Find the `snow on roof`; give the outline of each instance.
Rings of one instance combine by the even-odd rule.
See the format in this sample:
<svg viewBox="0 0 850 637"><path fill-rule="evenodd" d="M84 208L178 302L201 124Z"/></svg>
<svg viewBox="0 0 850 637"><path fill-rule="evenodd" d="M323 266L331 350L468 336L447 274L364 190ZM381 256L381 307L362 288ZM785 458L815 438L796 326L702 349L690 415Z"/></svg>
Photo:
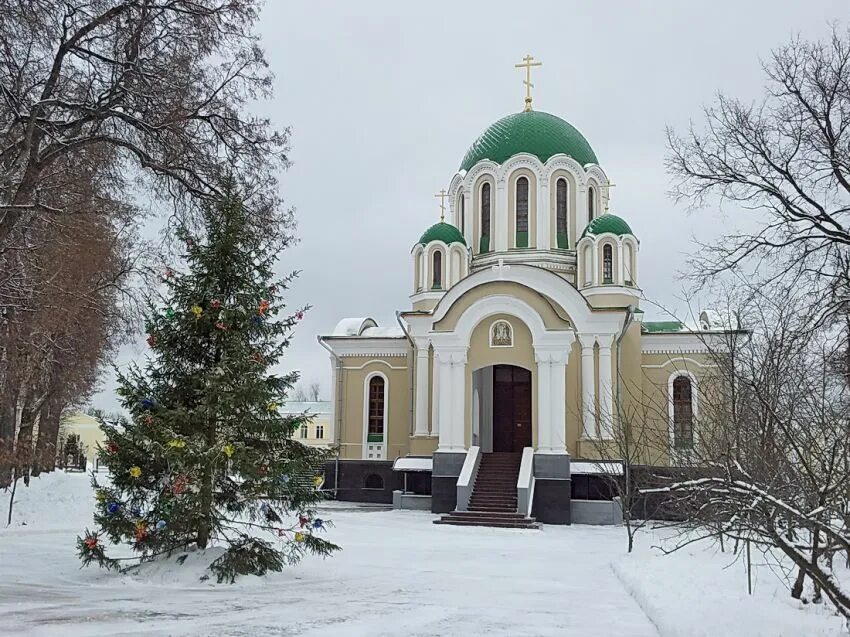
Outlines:
<svg viewBox="0 0 850 637"><path fill-rule="evenodd" d="M380 327L374 319L367 317L359 317L355 318L347 318L340 321L334 329L330 336L335 337L387 338L402 338L405 336L403 331L399 326Z"/></svg>
<svg viewBox="0 0 850 637"><path fill-rule="evenodd" d="M570 466L571 473L581 475L598 474L621 475L625 472L622 462L616 461L571 461Z"/></svg>
<svg viewBox="0 0 850 637"><path fill-rule="evenodd" d="M393 466L393 471L429 472L432 471L433 465L433 460L429 457L420 457L408 456L406 457L400 457L395 460Z"/></svg>
<svg viewBox="0 0 850 637"><path fill-rule="evenodd" d="M362 337L377 338L399 338L404 337L404 332L399 326L389 327L376 327L378 326L366 328L361 334Z"/></svg>
<svg viewBox="0 0 850 637"><path fill-rule="evenodd" d="M281 413L288 414L298 414L306 412L314 414L329 414L331 411L331 401L287 401L280 408Z"/></svg>
<svg viewBox="0 0 850 637"><path fill-rule="evenodd" d="M373 319L369 317L354 317L342 319L335 327L331 335L334 336L360 336L364 330L373 327L377 327L377 322Z"/></svg>

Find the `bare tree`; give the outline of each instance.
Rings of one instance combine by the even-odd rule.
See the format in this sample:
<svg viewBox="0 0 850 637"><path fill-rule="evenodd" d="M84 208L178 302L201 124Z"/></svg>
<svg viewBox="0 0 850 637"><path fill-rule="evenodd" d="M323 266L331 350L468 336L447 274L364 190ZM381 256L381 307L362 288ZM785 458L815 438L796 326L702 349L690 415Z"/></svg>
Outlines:
<svg viewBox="0 0 850 637"><path fill-rule="evenodd" d="M309 400L315 402L320 401L320 383L314 382L309 385L308 392Z"/></svg>
<svg viewBox="0 0 850 637"><path fill-rule="evenodd" d="M9 0L0 6L0 251L7 247L13 230L39 216L87 212L88 196L79 190L73 167L96 169L97 181L109 196L123 201L133 179L147 180L147 194L193 209L194 202L216 196L218 176L234 172L253 187L252 197L278 202L274 171L285 162L287 131L276 131L267 120L245 113L248 101L271 94L271 76L252 29L258 18L259 0Z"/></svg>
<svg viewBox="0 0 850 637"><path fill-rule="evenodd" d="M302 387L298 386L293 393L292 400L296 402L305 402L308 400L307 395Z"/></svg>
<svg viewBox="0 0 850 637"><path fill-rule="evenodd" d="M819 322L845 313L850 296L847 281L848 248L850 244L850 49L850 30L835 29L826 42L808 42L797 38L774 51L763 65L768 83L765 97L755 105L721 94L714 105L705 109L703 131L692 126L684 135L668 130L670 152L666 165L676 180L674 198L699 206L718 202L745 216L745 223L754 230L733 233L706 246L694 261L694 278L710 282L715 274L729 270L773 280L791 275L810 287Z"/></svg>

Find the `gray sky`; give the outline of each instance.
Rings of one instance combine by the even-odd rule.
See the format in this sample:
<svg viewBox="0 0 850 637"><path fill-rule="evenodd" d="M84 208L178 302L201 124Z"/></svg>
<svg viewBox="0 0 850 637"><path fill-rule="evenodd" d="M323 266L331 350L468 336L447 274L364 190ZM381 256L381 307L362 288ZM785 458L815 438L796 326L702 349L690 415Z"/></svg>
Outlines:
<svg viewBox="0 0 850 637"><path fill-rule="evenodd" d="M627 219L640 241L640 284L646 295L665 306L681 308L679 278L695 235L704 241L735 226L736 210L687 212L668 198L669 179L663 167L666 124L682 130L719 91L746 99L758 99L764 85L759 59L797 33L810 40L826 36L831 22L847 19L848 0L664 2L424 2L333 2L268 0L259 29L276 82L275 99L258 107L280 126L292 126L292 168L282 177L283 196L297 209L299 245L283 254L280 271L303 270L290 292L291 304L314 306L298 329L284 367L302 370L304 382L319 381L328 399L330 368L327 354L316 342L316 334L329 332L341 317L372 316L382 325L395 324L394 310L407 308L412 275L409 251L422 232L439 218L438 201L432 195L448 185L468 146L492 122L523 107L522 74L512 66L528 52L545 63L535 74L534 107L569 120L587 138L613 182L611 211ZM110 374L92 403L110 410L117 405ZM125 349L118 364L145 355L141 336L138 347ZM665 318L660 311L644 304L648 318Z"/></svg>

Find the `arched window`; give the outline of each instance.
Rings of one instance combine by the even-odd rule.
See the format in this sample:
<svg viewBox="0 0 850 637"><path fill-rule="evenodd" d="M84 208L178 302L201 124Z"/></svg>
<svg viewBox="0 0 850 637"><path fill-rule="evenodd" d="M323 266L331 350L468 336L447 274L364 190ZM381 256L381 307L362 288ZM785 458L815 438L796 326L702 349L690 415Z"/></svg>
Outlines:
<svg viewBox="0 0 850 637"><path fill-rule="evenodd" d="M594 220L595 215L595 202L596 198L595 194L595 190L592 186L588 188L588 221Z"/></svg>
<svg viewBox="0 0 850 637"><path fill-rule="evenodd" d="M603 247L603 282L608 284L613 283L613 253L611 244L605 244Z"/></svg>
<svg viewBox="0 0 850 637"><path fill-rule="evenodd" d="M374 376L369 381L368 429L367 433L369 442L378 442L383 441L384 433L385 399L385 382L383 376Z"/></svg>
<svg viewBox="0 0 850 637"><path fill-rule="evenodd" d="M479 249L481 253L489 252L490 242L491 203L490 202L491 188L489 183L485 183L481 189L481 208L480 212L481 216L480 222L481 226L481 233Z"/></svg>
<svg viewBox="0 0 850 637"><path fill-rule="evenodd" d="M673 419L673 444L675 449L691 449L694 443L692 385L691 379L687 376L679 376L674 379L672 387Z"/></svg>
<svg viewBox="0 0 850 637"><path fill-rule="evenodd" d="M462 192L458 198L457 206L458 216L457 220L459 229L461 234L464 234L464 227L465 223L464 212L464 198Z"/></svg>
<svg viewBox="0 0 850 637"><path fill-rule="evenodd" d="M556 184L556 224L557 248L568 249L567 210L567 179L559 178Z"/></svg>
<svg viewBox="0 0 850 637"><path fill-rule="evenodd" d="M528 247L528 234L529 224L528 220L529 208L529 180L525 177L520 177L516 183L516 200L515 204L516 226L516 247L521 248Z"/></svg>
<svg viewBox="0 0 850 637"><path fill-rule="evenodd" d="M432 289L441 289L442 275L442 254L440 250L435 250L433 254L433 278Z"/></svg>

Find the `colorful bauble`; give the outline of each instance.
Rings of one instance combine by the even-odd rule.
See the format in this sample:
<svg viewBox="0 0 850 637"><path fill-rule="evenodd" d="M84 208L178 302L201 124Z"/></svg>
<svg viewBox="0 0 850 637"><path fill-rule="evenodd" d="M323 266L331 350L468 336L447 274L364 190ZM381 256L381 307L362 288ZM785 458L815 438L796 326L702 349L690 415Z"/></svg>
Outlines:
<svg viewBox="0 0 850 637"><path fill-rule="evenodd" d="M98 544L98 540L96 536L88 535L84 540L85 544L90 551L96 548Z"/></svg>
<svg viewBox="0 0 850 637"><path fill-rule="evenodd" d="M277 412L278 408L278 407L277 403L273 402L272 402L267 405L267 410L272 413Z"/></svg>
<svg viewBox="0 0 850 637"><path fill-rule="evenodd" d="M258 310L260 315L263 316L267 310L268 310L270 305L268 300L264 299L260 302Z"/></svg>
<svg viewBox="0 0 850 637"><path fill-rule="evenodd" d="M153 418L150 414L146 414L143 419L144 423L147 425L151 425L153 422Z"/></svg>
<svg viewBox="0 0 850 637"><path fill-rule="evenodd" d="M141 541L145 539L148 535L147 522L143 520L139 520L136 524L135 533L135 537L137 541Z"/></svg>
<svg viewBox="0 0 850 637"><path fill-rule="evenodd" d="M251 356L251 360L256 363L260 364L264 361L263 355L259 352L254 352Z"/></svg>
<svg viewBox="0 0 850 637"><path fill-rule="evenodd" d="M296 319L299 321L303 320L304 316L304 312L302 311L297 311L295 315Z"/></svg>
<svg viewBox="0 0 850 637"><path fill-rule="evenodd" d="M225 323L221 321L219 321L215 323L215 327L218 329L223 331L227 329L227 327Z"/></svg>
<svg viewBox="0 0 850 637"><path fill-rule="evenodd" d="M166 279L169 279L174 277L174 272L170 267L165 269L164 275Z"/></svg>
<svg viewBox="0 0 850 637"><path fill-rule="evenodd" d="M294 538L295 536L295 541L299 543L303 542L305 538L304 534L300 532L296 532Z"/></svg>
<svg viewBox="0 0 850 637"><path fill-rule="evenodd" d="M140 405L142 409L147 410L151 409L153 408L155 403L152 399L148 398L145 398L140 401Z"/></svg>
<svg viewBox="0 0 850 637"><path fill-rule="evenodd" d="M169 447L177 449L183 449L186 445L186 441L179 439L172 439L167 443Z"/></svg>
<svg viewBox="0 0 850 637"><path fill-rule="evenodd" d="M232 457L232 456L234 452L234 448L232 444L231 443L227 443L223 446L222 451L228 458Z"/></svg>
<svg viewBox="0 0 850 637"><path fill-rule="evenodd" d="M278 289L276 285L272 285L270 286L269 286L268 290L270 294L274 294L277 292L277 288Z"/></svg>
<svg viewBox="0 0 850 637"><path fill-rule="evenodd" d="M323 521L319 518L318 518L313 521L313 528L317 529L321 529L323 526Z"/></svg>
<svg viewBox="0 0 850 637"><path fill-rule="evenodd" d="M172 486L172 490L176 495L180 495L185 491L188 484L188 476L181 474L176 477Z"/></svg>
<svg viewBox="0 0 850 637"><path fill-rule="evenodd" d="M305 527L309 522L309 518L308 518L304 516L300 516L299 519L299 524L301 528Z"/></svg>
<svg viewBox="0 0 850 637"><path fill-rule="evenodd" d="M166 318L172 319L175 315L175 311L171 308L166 308L165 313Z"/></svg>
<svg viewBox="0 0 850 637"><path fill-rule="evenodd" d="M105 491L101 489L98 489L96 493L96 499L98 502L102 502L106 500L107 495Z"/></svg>
<svg viewBox="0 0 850 637"><path fill-rule="evenodd" d="M156 336L152 334L150 334L146 340L147 344L152 348L156 346L157 342Z"/></svg>
<svg viewBox="0 0 850 637"><path fill-rule="evenodd" d="M198 318L203 314L203 309L198 305L193 305L190 309L190 310L195 317Z"/></svg>
<svg viewBox="0 0 850 637"><path fill-rule="evenodd" d="M313 479L314 485L318 488L322 486L324 482L324 477L321 475L315 475Z"/></svg>
<svg viewBox="0 0 850 637"><path fill-rule="evenodd" d="M119 503L115 502L110 502L107 506L107 510L108 514L113 515L119 511L120 507Z"/></svg>
<svg viewBox="0 0 850 637"><path fill-rule="evenodd" d="M252 325L258 326L262 324L263 322L262 317L256 315L251 318Z"/></svg>
<svg viewBox="0 0 850 637"><path fill-rule="evenodd" d="M218 299L213 299L210 304L211 309L220 309L222 305L221 301Z"/></svg>
<svg viewBox="0 0 850 637"><path fill-rule="evenodd" d="M260 474L260 475L264 476L268 474L268 472L269 468L267 464L261 464L258 469Z"/></svg>
<svg viewBox="0 0 850 637"><path fill-rule="evenodd" d="M130 476L134 478L138 478L141 476L142 472L141 468L138 466L134 466L130 468L128 472Z"/></svg>
<svg viewBox="0 0 850 637"><path fill-rule="evenodd" d="M118 444L113 441L109 441L106 446L106 450L109 454L113 454L117 453L119 449Z"/></svg>
<svg viewBox="0 0 850 637"><path fill-rule="evenodd" d="M155 529L160 531L164 529L166 526L166 521L164 520L158 520L156 524Z"/></svg>
<svg viewBox="0 0 850 637"><path fill-rule="evenodd" d="M285 474L280 477L280 483L284 485L287 485L290 480L290 476L287 474Z"/></svg>

